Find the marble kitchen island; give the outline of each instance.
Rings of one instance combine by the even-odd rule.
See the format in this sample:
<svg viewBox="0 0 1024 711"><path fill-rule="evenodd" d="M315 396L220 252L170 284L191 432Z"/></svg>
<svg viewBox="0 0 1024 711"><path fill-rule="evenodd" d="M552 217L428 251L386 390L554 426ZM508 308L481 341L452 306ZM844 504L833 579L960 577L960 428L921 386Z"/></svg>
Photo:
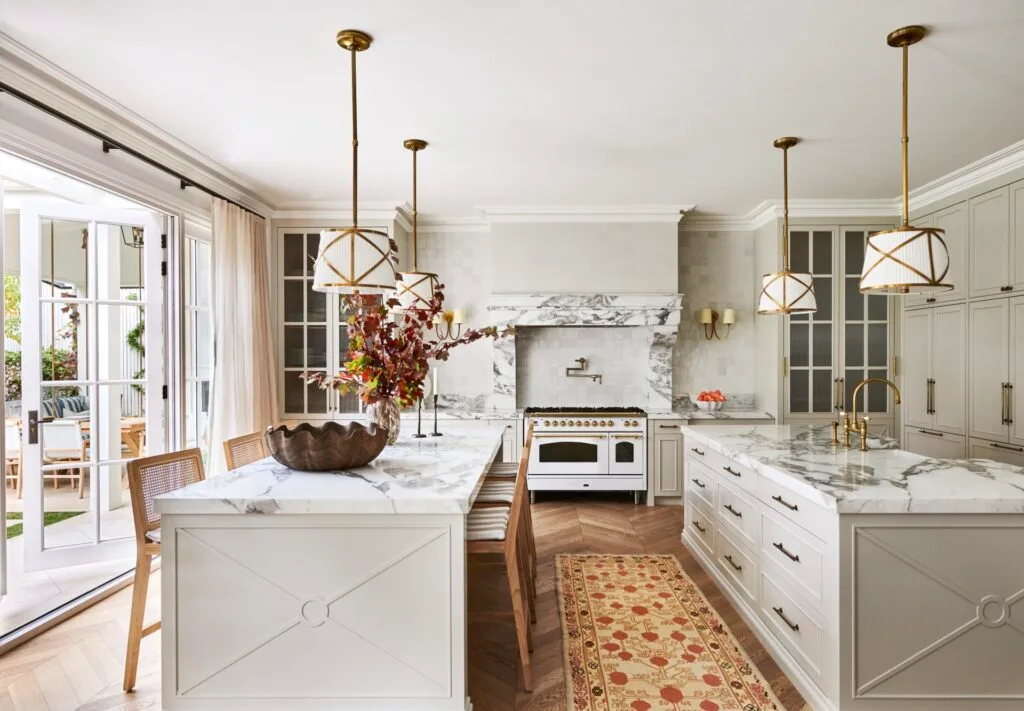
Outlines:
<svg viewBox="0 0 1024 711"><path fill-rule="evenodd" d="M502 442L501 430L449 427L443 437L414 439L407 432L368 466L339 473L294 473L270 458L158 498L155 507L161 513L162 563L162 656L163 708L169 710L302 711L351 710L458 711L471 707L466 694L466 604L465 517Z"/></svg>
<svg viewBox="0 0 1024 711"><path fill-rule="evenodd" d="M801 426L702 425L682 428L685 451L684 540L816 711L1006 711L1024 707L1024 470L992 461L931 459L900 450L895 441L871 439L868 452L832 446L830 429Z"/></svg>

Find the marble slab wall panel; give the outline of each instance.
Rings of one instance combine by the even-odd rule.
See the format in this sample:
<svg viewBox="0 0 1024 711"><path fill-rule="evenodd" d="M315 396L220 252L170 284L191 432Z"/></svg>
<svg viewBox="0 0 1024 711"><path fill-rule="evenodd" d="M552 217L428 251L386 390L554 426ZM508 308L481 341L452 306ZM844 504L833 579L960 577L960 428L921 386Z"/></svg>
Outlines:
<svg viewBox="0 0 1024 711"><path fill-rule="evenodd" d="M639 405L652 410L666 410L672 407L672 356L682 309L682 294L494 294L489 299L487 308L492 323L499 326L512 325L518 330L533 327L617 327L642 329L645 357L637 363L647 387ZM509 409L536 404L523 402L516 394L523 383L517 383L517 376L530 377L529 373L517 367L517 335L494 345L494 386L491 406L498 409ZM603 399L593 404L616 404Z"/></svg>

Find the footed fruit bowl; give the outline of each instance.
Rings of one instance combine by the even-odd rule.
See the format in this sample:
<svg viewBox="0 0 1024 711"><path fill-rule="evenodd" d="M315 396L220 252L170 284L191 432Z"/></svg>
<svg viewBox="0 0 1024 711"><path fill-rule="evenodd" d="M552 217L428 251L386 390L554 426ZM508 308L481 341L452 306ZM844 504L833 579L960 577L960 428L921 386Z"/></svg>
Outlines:
<svg viewBox="0 0 1024 711"><path fill-rule="evenodd" d="M319 426L303 423L293 428L282 426L268 428L265 434L265 442L272 457L282 465L294 470L314 472L336 471L363 466L375 459L383 450L387 442L388 430L373 424L367 426L354 422L346 424L328 422Z"/></svg>

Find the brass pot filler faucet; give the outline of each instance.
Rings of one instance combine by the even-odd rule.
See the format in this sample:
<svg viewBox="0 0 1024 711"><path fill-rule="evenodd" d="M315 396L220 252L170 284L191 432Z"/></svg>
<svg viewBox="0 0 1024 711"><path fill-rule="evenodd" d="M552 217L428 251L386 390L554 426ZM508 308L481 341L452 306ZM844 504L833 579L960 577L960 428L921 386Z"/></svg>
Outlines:
<svg viewBox="0 0 1024 711"><path fill-rule="evenodd" d="M866 378L858 383L855 387L852 394L853 409L852 414L852 423L850 413L839 412L842 422L832 421L832 444L839 445L838 432L840 424L842 424L844 435L843 447L851 448L850 437L850 432L854 431L860 434L860 451L864 452L868 451L867 442L869 416L863 416L858 422L857 415L857 398L860 391L865 385L871 382L877 382L884 383L894 391L894 404L901 404L901 397L899 389L892 381L882 378Z"/></svg>

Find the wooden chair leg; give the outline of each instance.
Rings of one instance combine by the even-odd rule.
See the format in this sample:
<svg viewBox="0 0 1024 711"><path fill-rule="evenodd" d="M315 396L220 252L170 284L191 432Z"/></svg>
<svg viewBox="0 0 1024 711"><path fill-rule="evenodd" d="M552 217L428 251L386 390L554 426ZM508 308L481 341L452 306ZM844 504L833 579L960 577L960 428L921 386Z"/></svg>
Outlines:
<svg viewBox="0 0 1024 711"><path fill-rule="evenodd" d="M135 687L143 629L145 611L151 568L152 556L139 554L135 571L125 664L123 687L124 691L132 691Z"/></svg>
<svg viewBox="0 0 1024 711"><path fill-rule="evenodd" d="M79 468L78 489L79 498L82 499L84 498L84 490L85 476L88 469L83 467L84 468Z"/></svg>
<svg viewBox="0 0 1024 711"><path fill-rule="evenodd" d="M509 583L514 624L522 671L523 688L527 691L532 691L533 685L532 669L529 651L530 644L528 639L529 625L523 603L523 591L520 579L519 563L515 556L506 556L506 572Z"/></svg>

